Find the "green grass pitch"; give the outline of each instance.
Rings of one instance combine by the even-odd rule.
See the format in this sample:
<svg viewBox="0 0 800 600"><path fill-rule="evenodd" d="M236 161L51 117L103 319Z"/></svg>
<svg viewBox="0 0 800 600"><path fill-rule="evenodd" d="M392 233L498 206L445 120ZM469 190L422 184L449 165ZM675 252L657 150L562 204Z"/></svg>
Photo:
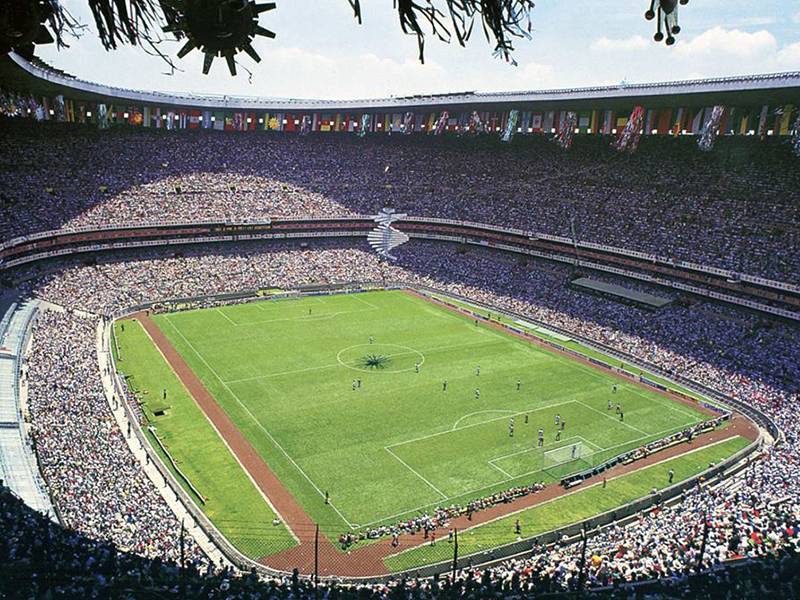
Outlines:
<svg viewBox="0 0 800 600"><path fill-rule="evenodd" d="M333 538L349 529L397 520L425 509L479 497L513 486L539 480L550 481L704 419L701 413L665 397L456 314L399 290L345 295L306 297L298 300L266 301L155 316L156 322L236 424L326 534ZM537 430L545 429L545 450L580 442L589 457L567 466L543 471L542 449L537 448ZM134 349L150 341L133 337L134 327L123 333L116 328L126 374L137 370ZM623 407L624 423L606 406L609 399ZM567 422L560 441L556 441L555 414ZM158 429L171 417L168 409L166 417L152 417ZM514 437L509 436L509 419L515 420ZM235 469L215 474L224 481ZM330 493L331 505L322 502L325 491ZM202 463L203 451L193 457ZM156 389L166 386L151 380Z"/></svg>

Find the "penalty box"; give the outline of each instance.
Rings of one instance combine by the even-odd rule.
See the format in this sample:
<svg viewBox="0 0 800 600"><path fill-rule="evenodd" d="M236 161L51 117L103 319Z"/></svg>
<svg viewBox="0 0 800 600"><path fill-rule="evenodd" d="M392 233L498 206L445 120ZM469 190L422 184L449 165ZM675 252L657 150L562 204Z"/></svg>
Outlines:
<svg viewBox="0 0 800 600"><path fill-rule="evenodd" d="M637 443L643 439L642 433L596 414L581 401L567 401L524 411L500 409L490 409L475 415L481 421L471 422L463 417L457 420L452 429L389 445L385 448L422 480L420 485L431 485L449 498L471 493L527 475L542 473L541 479L552 480L562 476L564 471L578 471L595 455L602 455L607 448ZM565 458L551 452L548 459L550 464L545 464L545 452L579 444L574 461L571 449L566 451ZM555 419L556 413L567 423L557 441ZM538 428L544 429L544 446L538 447ZM514 417L514 436L510 435L509 421Z"/></svg>

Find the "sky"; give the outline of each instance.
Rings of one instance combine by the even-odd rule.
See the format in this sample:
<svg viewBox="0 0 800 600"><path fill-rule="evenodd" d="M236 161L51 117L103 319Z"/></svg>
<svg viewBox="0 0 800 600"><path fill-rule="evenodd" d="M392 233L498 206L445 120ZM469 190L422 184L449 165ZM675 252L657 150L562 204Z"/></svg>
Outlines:
<svg viewBox="0 0 800 600"><path fill-rule="evenodd" d="M800 70L800 0L692 0L680 9L681 32L672 48L652 40L656 24L643 18L650 0L537 0L533 15L532 39L515 41L517 67L491 56L493 48L477 29L465 48L456 43L444 44L429 36L426 42L425 65L418 62L416 37L403 35L390 0L362 0L363 24L358 26L347 0L276 0L277 9L261 15L260 25L277 33L276 39L257 38L253 45L263 60L258 64L242 53L238 62L252 72L252 77L240 68L238 77L230 77L224 59L216 59L209 75L202 75L202 54L195 50L182 60L174 60L181 70L170 75L166 63L134 46L106 52L97 38L87 0L61 0L72 15L88 26L80 38L69 40L70 48L57 50L53 44L36 50L43 60L79 78L121 87L149 90L270 97L349 99L466 91L510 91L657 81ZM161 50L174 56L182 42L164 42Z"/></svg>

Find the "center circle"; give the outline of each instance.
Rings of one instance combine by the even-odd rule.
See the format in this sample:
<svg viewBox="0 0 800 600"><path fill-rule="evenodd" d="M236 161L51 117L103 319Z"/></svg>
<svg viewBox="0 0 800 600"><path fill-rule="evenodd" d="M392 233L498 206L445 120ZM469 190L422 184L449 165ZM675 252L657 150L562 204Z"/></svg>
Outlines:
<svg viewBox="0 0 800 600"><path fill-rule="evenodd" d="M347 347L337 352L337 361L343 366L354 371L382 373L397 373L415 370L416 365L422 365L426 359L423 353L411 347L396 344L378 343L366 343Z"/></svg>

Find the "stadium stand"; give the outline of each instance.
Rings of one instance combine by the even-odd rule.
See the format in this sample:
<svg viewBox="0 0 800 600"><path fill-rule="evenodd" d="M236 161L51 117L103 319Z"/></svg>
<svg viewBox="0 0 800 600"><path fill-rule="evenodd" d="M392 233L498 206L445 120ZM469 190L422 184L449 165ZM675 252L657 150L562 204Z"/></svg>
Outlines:
<svg viewBox="0 0 800 600"><path fill-rule="evenodd" d="M196 243L189 232L180 248L120 246L120 250L49 258L2 271L2 284L14 290L0 323L0 591L11 597L139 597L147 595L227 598L515 598L583 591L605 597L798 597L800 332L791 322L687 294L653 312L569 288L576 269L565 263L511 255L504 251L417 238L397 250L397 263L382 263L362 239ZM588 341L623 358L751 407L770 434L747 466L730 477L700 482L672 503L659 503L633 519L590 532L584 580L581 542L571 538L531 547L513 559L490 554L452 574L420 579L411 575L370 583L324 581L319 584L299 574L236 573L218 566L184 528L165 495L171 492L152 480L127 443L131 431L124 431L106 400L97 356L97 323L150 302L354 282L388 282L434 289L515 315L562 338ZM588 132L585 123L568 154L541 136L520 136L511 147L489 136L324 136L315 116L313 135L291 136L289 112L283 128L245 135L132 126L132 117L114 116L115 128L98 130L84 108L82 118L54 118L41 124L28 118L0 119L0 235L4 240L27 235L159 222L267 223L281 217L346 218L375 213L385 206L433 219L465 219L772 279L776 286L800 284L800 175L790 148L775 135L747 135L757 114L749 109L737 121L737 134L721 138L713 155L699 153L691 136L645 135L638 152L624 157L609 147L610 133ZM765 88L797 85L798 74L650 85L645 91L745 93L753 106ZM623 287L638 299L664 295L663 288L609 272L590 275L605 292ZM44 95L80 89L87 103L100 92L44 65L32 65L28 73L47 72ZM196 114L216 99L166 96L158 98L134 90L102 90L131 102L185 103ZM542 92L588 104L610 98L629 104L630 90L602 88ZM414 103L527 101L534 97L472 95L415 98ZM23 361L29 425L23 422L18 374ZM374 118L371 133L394 130L394 117ZM446 511L419 521L435 527L447 527ZM771 301L776 304L796 300L795 290ZM44 102L30 114L49 120ZM37 457L32 456L26 435L29 426ZM33 332L28 356L22 360L29 332Z"/></svg>
<svg viewBox="0 0 800 600"><path fill-rule="evenodd" d="M21 402L21 389L20 372L23 360L23 353L27 338L28 326L36 311L36 303L28 301L20 304L4 302L6 309L0 324L0 479L31 507L45 514L54 516L54 512L44 483L41 479L24 420Z"/></svg>

